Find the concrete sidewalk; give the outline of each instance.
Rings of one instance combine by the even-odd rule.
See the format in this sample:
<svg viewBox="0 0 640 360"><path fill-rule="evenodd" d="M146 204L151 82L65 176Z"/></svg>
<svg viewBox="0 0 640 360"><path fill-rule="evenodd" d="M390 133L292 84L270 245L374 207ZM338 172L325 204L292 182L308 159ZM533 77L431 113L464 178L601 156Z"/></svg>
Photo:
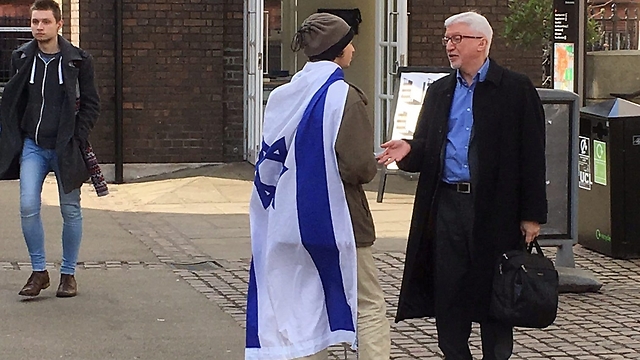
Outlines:
<svg viewBox="0 0 640 360"><path fill-rule="evenodd" d="M127 200L117 196L103 202L115 208L92 209L90 205L84 208L84 236L77 275L79 294L76 298L60 299L55 297L59 276L61 219L56 199L57 195L53 179L48 178L44 189L42 214L47 238L46 246L51 278L51 287L32 300L16 295L30 274L30 263L20 228L18 182L0 182L0 217L2 221L2 234L0 238L0 317L0 358L9 360L30 359L76 359L81 360L104 359L242 359L244 350L244 333L240 325L178 275L169 262L161 262L148 247L115 220L116 203ZM101 203L87 186L83 194L84 204Z"/></svg>
<svg viewBox="0 0 640 360"><path fill-rule="evenodd" d="M248 203L252 188L253 168L248 163L240 163L186 170L121 185L110 185L111 196L97 199L89 185L83 188L85 234L78 273L79 296L72 299L54 298L60 254L60 223L55 182L48 177L43 194L43 215L48 236L47 249L53 276L52 287L33 301L24 301L16 294L29 275L29 261L19 225L18 183L0 182L0 215L3 219L0 260L0 300L4 305L0 311L4 321L0 331L0 359L239 359L243 359L244 315L250 253ZM640 359L640 261L614 260L575 246L577 265L596 274L605 285L600 293L585 295L562 295L558 320L546 330L517 330L513 359ZM378 236L375 255L388 306L389 321L393 320L402 273L404 253L416 183L390 175L384 203L375 203L378 180L366 186ZM440 359L433 320L415 320L392 325L392 359ZM474 328L470 344L475 357L481 357L478 329ZM331 359L344 359L344 351L340 346L331 349ZM347 359L355 359L353 352L347 352Z"/></svg>
<svg viewBox="0 0 640 360"><path fill-rule="evenodd" d="M30 274L30 263L20 228L19 207L19 184L15 182L0 182L0 216L3 220L0 242L0 296L3 325L0 329L1 359L205 359L242 359L244 342L243 324L245 293L233 284L245 285L243 262L251 256L248 226L248 207L253 169L246 163L185 170L121 185L110 185L111 195L98 199L90 185L83 186L84 235L77 275L80 295L71 299L56 299L55 292L59 277L61 218L59 212L55 179L49 175L44 184L42 214L45 227L47 258L52 280L51 287L32 300L21 298L17 293ZM402 251L406 237L409 212L406 202L390 194L376 219L389 241L379 242L382 250ZM224 277L239 270L239 276ZM224 289L235 290L232 295ZM408 199L411 194L399 195Z"/></svg>

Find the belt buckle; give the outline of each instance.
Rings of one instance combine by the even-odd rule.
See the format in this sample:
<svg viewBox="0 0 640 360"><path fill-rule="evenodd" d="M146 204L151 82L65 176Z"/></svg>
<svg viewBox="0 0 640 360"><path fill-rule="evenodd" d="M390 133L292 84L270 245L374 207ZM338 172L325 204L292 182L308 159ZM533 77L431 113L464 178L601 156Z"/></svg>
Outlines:
<svg viewBox="0 0 640 360"><path fill-rule="evenodd" d="M456 184L456 188L457 192L466 194L470 194L471 192L471 184L468 182L461 182L463 183L458 183Z"/></svg>

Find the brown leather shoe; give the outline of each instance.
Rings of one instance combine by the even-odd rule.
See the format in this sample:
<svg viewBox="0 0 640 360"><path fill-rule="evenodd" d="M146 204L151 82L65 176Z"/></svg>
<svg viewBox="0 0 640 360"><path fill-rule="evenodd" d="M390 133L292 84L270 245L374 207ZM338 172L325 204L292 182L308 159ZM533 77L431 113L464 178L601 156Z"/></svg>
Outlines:
<svg viewBox="0 0 640 360"><path fill-rule="evenodd" d="M49 275L47 270L43 271L33 271L27 282L24 286L18 294L22 296L27 296L31 297L39 295L40 292L50 286L50 280Z"/></svg>
<svg viewBox="0 0 640 360"><path fill-rule="evenodd" d="M73 297L77 295L77 284L74 275L61 274L60 283L55 296L63 298L69 297Z"/></svg>

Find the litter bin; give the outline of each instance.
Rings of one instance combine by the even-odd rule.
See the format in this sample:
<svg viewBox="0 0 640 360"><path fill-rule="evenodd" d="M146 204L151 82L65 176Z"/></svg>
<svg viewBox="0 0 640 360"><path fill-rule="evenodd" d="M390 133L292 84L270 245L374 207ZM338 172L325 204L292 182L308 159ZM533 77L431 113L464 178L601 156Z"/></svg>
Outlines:
<svg viewBox="0 0 640 360"><path fill-rule="evenodd" d="M617 98L582 108L580 114L578 163L579 179L578 243L585 247L616 258L640 258L640 105L621 98Z"/></svg>

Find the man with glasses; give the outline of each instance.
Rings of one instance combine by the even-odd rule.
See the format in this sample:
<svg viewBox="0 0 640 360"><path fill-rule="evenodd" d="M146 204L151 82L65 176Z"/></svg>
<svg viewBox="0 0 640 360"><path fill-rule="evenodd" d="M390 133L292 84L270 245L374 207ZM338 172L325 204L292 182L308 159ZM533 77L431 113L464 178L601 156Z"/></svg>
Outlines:
<svg viewBox="0 0 640 360"><path fill-rule="evenodd" d="M377 159L386 165L396 160L400 169L411 172L420 172L406 256L406 260L396 320L435 316L440 347L447 360L472 360L468 343L473 321L480 324L484 360L501 360L510 358L513 348L513 331L511 326L494 321L488 316L494 266L500 254L512 249L522 249L536 238L547 216L545 173L545 130L543 109L537 91L527 77L504 68L488 57L493 31L486 18L474 12L466 12L449 17L445 22L446 31L442 41L454 72L429 86L413 140L392 140L382 145L385 150Z"/></svg>

